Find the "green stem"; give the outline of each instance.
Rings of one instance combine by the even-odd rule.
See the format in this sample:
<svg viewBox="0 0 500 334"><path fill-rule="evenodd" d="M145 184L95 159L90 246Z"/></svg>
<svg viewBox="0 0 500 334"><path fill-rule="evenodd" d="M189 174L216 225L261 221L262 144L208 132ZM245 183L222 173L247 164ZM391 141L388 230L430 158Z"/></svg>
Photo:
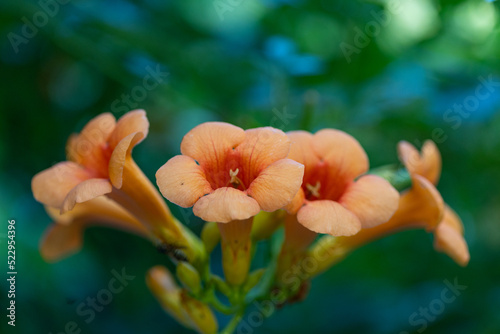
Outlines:
<svg viewBox="0 0 500 334"><path fill-rule="evenodd" d="M212 290L208 292L206 297L204 301L210 305L216 310L221 313L228 315L234 314L237 310L237 308L233 306L229 306L222 303L216 296L213 290Z"/></svg>
<svg viewBox="0 0 500 334"><path fill-rule="evenodd" d="M245 311L245 309L244 307L240 309L230 321L227 325L219 334L232 334L236 329L238 325L242 319Z"/></svg>

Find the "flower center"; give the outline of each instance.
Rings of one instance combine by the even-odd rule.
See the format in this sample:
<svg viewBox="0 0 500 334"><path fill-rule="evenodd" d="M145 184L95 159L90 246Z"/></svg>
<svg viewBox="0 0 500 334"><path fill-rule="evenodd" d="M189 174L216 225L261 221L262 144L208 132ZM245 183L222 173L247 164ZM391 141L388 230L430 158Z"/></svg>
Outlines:
<svg viewBox="0 0 500 334"><path fill-rule="evenodd" d="M234 172L231 168L229 171L230 179L228 183L229 184L231 184L234 188L238 188L241 185L245 191L246 189L243 183L239 177L238 179L239 168L236 168L236 169Z"/></svg>
<svg viewBox="0 0 500 334"><path fill-rule="evenodd" d="M307 190L309 191L309 195L311 195L317 198L321 197L320 196L319 189L320 191L321 184L318 180L314 186L310 185L312 184L307 183L306 186ZM307 197L309 197L308 195Z"/></svg>

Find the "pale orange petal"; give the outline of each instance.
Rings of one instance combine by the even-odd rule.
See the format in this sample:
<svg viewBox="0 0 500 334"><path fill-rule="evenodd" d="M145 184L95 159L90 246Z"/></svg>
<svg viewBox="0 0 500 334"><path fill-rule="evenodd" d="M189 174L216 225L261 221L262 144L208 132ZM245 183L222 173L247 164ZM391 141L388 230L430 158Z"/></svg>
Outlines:
<svg viewBox="0 0 500 334"><path fill-rule="evenodd" d="M423 176L435 185L438 183L441 173L442 163L440 153L435 143L428 139L423 145L421 153L411 144L405 141L399 142L397 148L400 161L404 164L407 170L412 174L417 174Z"/></svg>
<svg viewBox="0 0 500 334"><path fill-rule="evenodd" d="M131 151L136 143L144 138L144 134L141 132L136 132L130 134L122 139L116 146L111 155L109 162L108 168L109 178L114 187L118 189L121 189L123 182L123 171L127 158L131 156Z"/></svg>
<svg viewBox="0 0 500 334"><path fill-rule="evenodd" d="M463 235L464 233L464 229L462 221L456 212L447 205L445 204L442 224L443 223L450 226L461 234Z"/></svg>
<svg viewBox="0 0 500 334"><path fill-rule="evenodd" d="M434 232L435 239L434 242L434 248L438 251L446 253L449 256L458 264L462 266L466 266L470 260L470 256L467 244L463 236L463 225L458 215L450 208L446 205L442 223L437 226Z"/></svg>
<svg viewBox="0 0 500 334"><path fill-rule="evenodd" d="M73 135L69 138L66 149L68 160L70 160L86 166L98 165L102 164L103 157L102 154L102 147L105 146L111 134L115 128L116 123L115 118L111 113L104 113L97 116L87 123L87 124L82 130L79 135Z"/></svg>
<svg viewBox="0 0 500 334"><path fill-rule="evenodd" d="M312 148L312 144L313 136L311 133L304 131L293 131L287 132L287 136L288 136L291 142L290 150L288 158L296 161L304 165L306 169L314 166L318 163L320 159L315 153Z"/></svg>
<svg viewBox="0 0 500 334"><path fill-rule="evenodd" d="M288 213L293 214L297 213L300 208L305 204L305 194L302 188L299 189L299 190L292 200L285 208L285 209Z"/></svg>
<svg viewBox="0 0 500 334"><path fill-rule="evenodd" d="M307 202L305 206L300 209L297 214L297 218L300 223L307 228L315 232L320 233L329 234L335 236L350 236L355 234L361 230L361 223L355 215L340 204L336 202L328 200L318 200L316 201Z"/></svg>
<svg viewBox="0 0 500 334"><path fill-rule="evenodd" d="M85 180L92 178L87 171L77 164L73 162L62 162L35 175L32 180L32 189L34 197L36 200L46 205L54 207L61 208L64 200L67 195L72 189Z"/></svg>
<svg viewBox="0 0 500 334"><path fill-rule="evenodd" d="M420 154L416 148L413 145L406 141L400 141L397 146L398 155L401 162L405 167L411 175L412 174L417 173L420 169L421 163L421 159Z"/></svg>
<svg viewBox="0 0 500 334"><path fill-rule="evenodd" d="M76 204L85 202L93 199L99 196L110 193L112 190L112 186L108 179L90 179L82 182L71 190L68 194L64 200L61 210L61 214L73 209Z"/></svg>
<svg viewBox="0 0 500 334"><path fill-rule="evenodd" d="M262 210L270 212L280 209L292 201L301 186L304 172L304 165L290 159L282 159L270 165L260 173L260 174L251 184L247 192L247 194L256 200L259 204Z"/></svg>
<svg viewBox="0 0 500 334"><path fill-rule="evenodd" d="M40 252L45 261L50 262L55 262L74 254L81 250L82 246L82 224L79 222L75 222L69 225L53 224L45 231L40 243Z"/></svg>
<svg viewBox="0 0 500 334"><path fill-rule="evenodd" d="M210 167L216 172L225 169L227 153L240 144L245 138L245 133L243 129L227 123L219 122L208 122L199 125L194 128L185 135L181 144L181 150L182 154L191 157L199 162L202 167Z"/></svg>
<svg viewBox="0 0 500 334"><path fill-rule="evenodd" d="M339 201L345 207L356 215L361 222L363 228L370 228L386 222L391 218L398 208L399 198L399 194L397 190L393 188L389 182L382 178L374 175L366 175L350 185Z"/></svg>
<svg viewBox="0 0 500 334"><path fill-rule="evenodd" d="M287 157L290 149L290 140L283 131L270 127L265 127L261 128L251 129L245 131L245 139L236 149L236 154L240 156L240 162L242 166L242 171L245 176L243 182L249 185L249 181L255 179L261 171L271 164L279 160Z"/></svg>
<svg viewBox="0 0 500 334"><path fill-rule="evenodd" d="M458 264L465 267L468 263L470 259L470 256L467 244L463 236L458 232L449 226L447 225L441 225L437 227L435 235L434 248L438 251L442 252L446 254L451 258Z"/></svg>
<svg viewBox="0 0 500 334"><path fill-rule="evenodd" d="M194 206L193 209L194 214L206 221L213 221L221 223L226 223L235 220L243 220L254 216L260 212L260 207L256 200L248 196L240 190L228 187L224 187L216 190L211 194L205 196L199 199Z"/></svg>
<svg viewBox="0 0 500 334"><path fill-rule="evenodd" d="M135 110L129 112L124 115L117 121L116 126L109 139L109 144L112 150L125 138L129 136L134 133L138 133L143 134L134 136L132 141L130 142L129 146L133 147L143 140L147 136L149 129L149 122L147 118L144 110Z"/></svg>
<svg viewBox="0 0 500 334"><path fill-rule="evenodd" d="M179 155L172 158L159 169L156 174L157 184L163 196L173 203L185 208L193 206L199 198L212 192L213 190L206 178L205 174L202 168L197 164L193 158L183 155Z"/></svg>
<svg viewBox="0 0 500 334"><path fill-rule="evenodd" d="M330 166L330 168L335 168L336 174L342 175L346 178L354 178L368 171L369 167L368 158L364 150L357 140L343 131L332 129L325 129L317 132L313 137L313 148L317 155L327 162Z"/></svg>
<svg viewBox="0 0 500 334"><path fill-rule="evenodd" d="M436 185L438 183L441 173L442 164L441 155L435 143L431 140L427 140L424 144L422 148L422 156L424 163L424 169L422 175L426 178L432 183Z"/></svg>

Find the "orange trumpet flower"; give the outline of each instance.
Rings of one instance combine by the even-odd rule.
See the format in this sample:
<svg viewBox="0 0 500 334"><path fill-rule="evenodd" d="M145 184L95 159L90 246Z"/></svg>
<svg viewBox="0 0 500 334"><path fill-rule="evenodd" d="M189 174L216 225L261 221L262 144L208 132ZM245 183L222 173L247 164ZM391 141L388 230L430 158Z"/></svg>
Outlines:
<svg viewBox="0 0 500 334"><path fill-rule="evenodd" d="M394 215L388 222L369 229L364 229L354 236L334 238L324 237L307 252L318 261L318 266L310 276L314 276L330 267L341 260L349 253L367 243L385 236L407 229L423 229L434 234L435 239L434 244L435 249L443 252L450 256L455 262L462 266L466 266L469 261L470 257L467 245L463 237L463 226L461 221L454 211L445 204L435 185L438 181L441 173L441 156L435 144L431 141L427 141L423 146L421 155L410 143L400 141L398 148L400 159L410 173L412 180L412 187L401 195L398 209Z"/></svg>
<svg viewBox="0 0 500 334"><path fill-rule="evenodd" d="M231 124L216 122L207 122L196 127L186 134L181 144L182 155L175 156L159 169L156 175L159 188L163 195L172 202L184 208L193 206L194 214L206 221L212 221L223 223L251 218L262 210L271 212L280 209L289 203L300 187L304 168L301 164L286 158L291 144L287 137L282 131L268 127L253 129L245 131Z"/></svg>
<svg viewBox="0 0 500 334"><path fill-rule="evenodd" d="M181 155L175 156L159 169L156 175L158 185L163 195L169 200L182 207L193 207L194 214L204 220L217 222L221 232L223 255L223 265L228 282L235 285L242 284L246 278L250 262L250 255L252 219L262 210L271 212L282 208L290 202L300 188L304 169L303 165L286 158L290 148L290 141L283 131L268 127L246 130L226 123L210 122L199 125L186 134L181 144Z"/></svg>
<svg viewBox="0 0 500 334"><path fill-rule="evenodd" d="M339 130L325 129L313 135L304 131L296 131L287 133L292 142L289 157L305 165L305 171L302 186L292 202L287 209L292 214L297 213L297 221L311 231L328 234L335 236L347 236L356 234L363 228L368 228L376 226L388 220L397 209L399 194L387 181L380 177L372 175L360 176L368 171L369 167L368 157L362 147L353 137Z"/></svg>
<svg viewBox="0 0 500 334"><path fill-rule="evenodd" d="M458 264L462 266L466 266L470 260L470 256L467 244L463 236L464 234L463 223L459 217L449 206L445 205L442 219L433 232L435 237L434 248L438 251L446 253L449 256ZM398 145L398 153L401 161L412 175L420 175L430 181L432 184L437 185L441 174L442 162L440 153L437 147L433 141L427 140L424 144L420 153L413 145L402 140Z"/></svg>
<svg viewBox="0 0 500 334"><path fill-rule="evenodd" d="M126 114L117 121L112 114L108 113L101 114L90 121L79 134L71 135L66 148L68 161L58 163L52 167L35 175L32 180L32 188L35 199L47 206L59 209L62 214L71 210L79 203L83 203L103 195L110 197L125 208L153 234L162 241L184 248L187 256L191 260L200 257L200 251L196 249L194 237L172 216L166 204L156 189L132 159L131 154L133 147L142 141L148 135L149 123L143 110L135 110Z"/></svg>

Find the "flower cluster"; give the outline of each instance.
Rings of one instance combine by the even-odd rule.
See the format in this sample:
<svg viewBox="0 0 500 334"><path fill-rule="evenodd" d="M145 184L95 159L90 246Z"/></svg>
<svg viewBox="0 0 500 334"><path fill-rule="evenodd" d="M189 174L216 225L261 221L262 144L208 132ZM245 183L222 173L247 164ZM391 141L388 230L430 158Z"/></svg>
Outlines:
<svg viewBox="0 0 500 334"><path fill-rule="evenodd" d="M39 173L31 180L34 198L43 204L54 221L41 241L41 254L47 261L56 261L82 249L84 228L96 223L132 232L147 239L165 251L176 265L176 276L182 287L165 267L158 266L151 269L147 277L147 284L165 310L185 326L201 333L217 333L218 325L212 310L235 315L223 332L228 333L234 330L245 309L253 300L278 293L281 305L304 298L309 279L343 259L353 250L373 240L404 229L421 228L434 234L436 250L444 252L461 265L468 264L469 254L463 235L463 226L457 214L445 204L435 187L441 173L441 157L434 143L426 141L421 153L406 141L397 145L402 167L387 166L370 171L367 154L356 139L341 130L324 129L313 134L303 131L285 132L269 127L245 130L230 124L219 122L204 123L189 131L182 140L180 154L169 159L156 173L157 190L133 160L131 152L148 134L149 123L143 110L134 110L117 120L110 114L103 114L90 121L78 135L71 136L67 145L67 160ZM193 214L207 222L199 238L172 215L160 193L169 201L184 208L192 207ZM277 245L267 267L250 271L255 243L265 239ZM220 242L224 279L210 271L210 253ZM298 266L312 258L316 264L314 269L296 279L292 285L285 278ZM229 303L224 305L218 298L216 292L226 295ZM282 230L285 238L278 238Z"/></svg>

